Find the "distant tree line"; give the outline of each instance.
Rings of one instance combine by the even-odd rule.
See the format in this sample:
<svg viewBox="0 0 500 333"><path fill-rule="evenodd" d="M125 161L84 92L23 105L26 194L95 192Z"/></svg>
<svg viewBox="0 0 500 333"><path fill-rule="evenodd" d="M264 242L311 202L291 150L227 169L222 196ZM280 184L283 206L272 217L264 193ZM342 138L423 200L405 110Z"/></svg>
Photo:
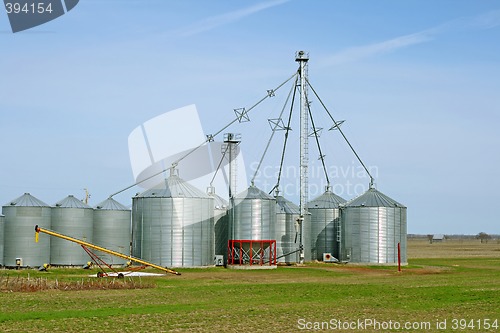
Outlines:
<svg viewBox="0 0 500 333"><path fill-rule="evenodd" d="M453 239L458 240L472 240L476 239L483 243L488 243L489 240L496 239L500 239L500 235L496 234L491 235L485 232L481 232L475 235L469 235L457 234L443 235L443 240ZM425 235L419 234L407 234L408 239L426 239L432 244L435 239L436 234L429 234Z"/></svg>
<svg viewBox="0 0 500 333"><path fill-rule="evenodd" d="M488 241L488 240L492 239L492 236L484 232L480 232L476 237L478 239L480 239L481 243L487 243Z"/></svg>

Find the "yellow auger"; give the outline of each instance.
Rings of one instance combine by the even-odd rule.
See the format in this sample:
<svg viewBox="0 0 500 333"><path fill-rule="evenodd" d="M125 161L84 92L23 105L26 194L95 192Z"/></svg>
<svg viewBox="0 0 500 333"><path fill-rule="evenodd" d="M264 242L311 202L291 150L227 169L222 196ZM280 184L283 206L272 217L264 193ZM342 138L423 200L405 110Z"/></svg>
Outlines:
<svg viewBox="0 0 500 333"><path fill-rule="evenodd" d="M37 224L35 227L35 241L38 242L40 232L76 243L85 247L89 248L109 254L131 261L147 266L149 266L168 273L176 275L181 275L181 273L165 267L160 266L132 256L127 255L111 250L77 239L46 229L40 228Z"/></svg>

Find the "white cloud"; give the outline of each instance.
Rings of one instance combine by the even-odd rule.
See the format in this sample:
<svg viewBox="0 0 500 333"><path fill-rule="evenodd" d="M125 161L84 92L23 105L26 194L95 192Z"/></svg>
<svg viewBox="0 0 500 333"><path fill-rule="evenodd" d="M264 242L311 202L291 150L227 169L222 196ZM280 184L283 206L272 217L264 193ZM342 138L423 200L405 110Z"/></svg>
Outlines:
<svg viewBox="0 0 500 333"><path fill-rule="evenodd" d="M357 61L380 54L386 53L405 47L426 42L433 39L432 34L427 31L402 36L382 42L356 47L348 48L333 55L322 61L322 66L328 66L337 65L349 62L353 62Z"/></svg>
<svg viewBox="0 0 500 333"><path fill-rule="evenodd" d="M427 42L433 40L438 36L448 33L454 33L462 31L477 30L485 30L495 28L500 26L500 10L496 10L472 17L460 18L449 21L437 26L418 32L401 36L384 41L350 48L340 51L326 58L321 61L321 66L332 66L357 61L381 54L395 51L402 48Z"/></svg>
<svg viewBox="0 0 500 333"><path fill-rule="evenodd" d="M211 30L220 26L228 24L267 9L270 8L281 5L290 1L291 0L275 0L267 2L260 3L250 7L245 8L235 11L216 16L210 17L195 23L183 29L178 32L181 36L185 37L195 35L207 31Z"/></svg>
<svg viewBox="0 0 500 333"><path fill-rule="evenodd" d="M494 10L496 11L491 11L486 13L470 19L469 26L477 28L482 30L485 29L491 29L500 26L500 10Z"/></svg>

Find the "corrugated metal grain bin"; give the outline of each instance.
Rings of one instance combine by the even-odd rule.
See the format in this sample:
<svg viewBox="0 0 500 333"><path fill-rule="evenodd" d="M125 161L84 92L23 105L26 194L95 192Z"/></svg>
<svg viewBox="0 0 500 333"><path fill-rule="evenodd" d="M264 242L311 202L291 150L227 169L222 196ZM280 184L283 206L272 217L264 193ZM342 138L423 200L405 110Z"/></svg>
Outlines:
<svg viewBox="0 0 500 333"><path fill-rule="evenodd" d="M310 224L311 228L311 254L313 260L323 260L323 254L329 253L334 257L338 259L339 250L338 235L338 227L340 223L340 212L339 205L346 202L346 200L330 191L329 189L320 196L308 203L308 210L311 215L311 220Z"/></svg>
<svg viewBox="0 0 500 333"><path fill-rule="evenodd" d="M131 210L129 209L112 198L108 198L96 206L94 211L93 236L93 243L97 245L123 254L130 255L131 223ZM113 265L123 265L127 260L98 251L96 253L107 263Z"/></svg>
<svg viewBox="0 0 500 333"><path fill-rule="evenodd" d="M0 213L0 266L3 266L4 260L4 215L1 215Z"/></svg>
<svg viewBox="0 0 500 333"><path fill-rule="evenodd" d="M276 210L276 200L271 196L254 186L250 186L248 189L240 193L234 197L234 206L231 213L230 211L228 240L275 240Z"/></svg>
<svg viewBox="0 0 500 333"><path fill-rule="evenodd" d="M286 255L285 254L292 252L298 249L300 245L297 220L300 216L300 211L298 206L282 196L279 195L275 197L277 205L276 215L276 224L275 228L276 236L277 256L279 257L285 255L285 256L278 259L278 262L287 263L294 263L299 262L299 252Z"/></svg>
<svg viewBox="0 0 500 333"><path fill-rule="evenodd" d="M34 235L35 225L49 229L51 228L51 209L49 205L26 192L24 195L10 202L3 206L2 211L5 216L4 235L4 265L10 267L20 266L23 267L38 267L50 262L50 247L52 239L49 236L40 238L39 242L35 244Z"/></svg>
<svg viewBox="0 0 500 333"><path fill-rule="evenodd" d="M52 230L59 233L91 243L93 243L93 209L89 206L76 198L72 195L69 196L56 203L52 209ZM51 243L51 264L59 266L74 266L83 265L91 259L80 245L57 237L53 237Z"/></svg>
<svg viewBox="0 0 500 333"><path fill-rule="evenodd" d="M398 264L398 243L401 243L401 259L402 263L407 263L407 214L407 208L403 205L385 195L374 188L370 188L367 192L345 204L341 209L341 233L342 237L341 246L341 259L355 263L386 264Z"/></svg>
<svg viewBox="0 0 500 333"><path fill-rule="evenodd" d="M214 253L214 224L213 220L214 204L214 199L205 193L184 181L176 175L171 175L165 182L164 188L147 190L133 198L132 219L132 254L159 265L173 267L192 267L213 265Z"/></svg>

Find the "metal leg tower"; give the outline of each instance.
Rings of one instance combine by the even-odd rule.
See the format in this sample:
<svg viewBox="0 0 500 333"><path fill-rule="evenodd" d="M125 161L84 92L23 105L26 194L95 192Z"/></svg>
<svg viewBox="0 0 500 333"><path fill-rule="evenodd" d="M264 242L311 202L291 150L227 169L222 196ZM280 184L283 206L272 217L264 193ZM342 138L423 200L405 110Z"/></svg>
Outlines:
<svg viewBox="0 0 500 333"><path fill-rule="evenodd" d="M300 263L303 263L304 259L304 246L303 241L304 227L304 217L307 213L308 189L308 147L309 127L308 122L309 116L308 112L307 87L307 63L309 59L308 53L304 51L298 51L296 54L296 60L300 65L299 71L300 81L300 201L299 205L300 211L300 249L301 247L300 256Z"/></svg>
<svg viewBox="0 0 500 333"><path fill-rule="evenodd" d="M236 185L237 181L237 163L236 159L237 155L237 148L241 140L241 134L229 133L224 133L224 144L222 147L223 151L228 151L229 167L229 204L230 220L228 230L228 239L230 240L234 239L234 228L231 226L235 218L234 213L234 197L237 193Z"/></svg>
<svg viewBox="0 0 500 333"><path fill-rule="evenodd" d="M223 152L226 151L228 152L229 166L229 195L230 201L236 195L237 191L236 187L237 181L237 161L236 163L238 145L241 141L241 134L230 133L226 133L224 136L224 144L222 147Z"/></svg>

